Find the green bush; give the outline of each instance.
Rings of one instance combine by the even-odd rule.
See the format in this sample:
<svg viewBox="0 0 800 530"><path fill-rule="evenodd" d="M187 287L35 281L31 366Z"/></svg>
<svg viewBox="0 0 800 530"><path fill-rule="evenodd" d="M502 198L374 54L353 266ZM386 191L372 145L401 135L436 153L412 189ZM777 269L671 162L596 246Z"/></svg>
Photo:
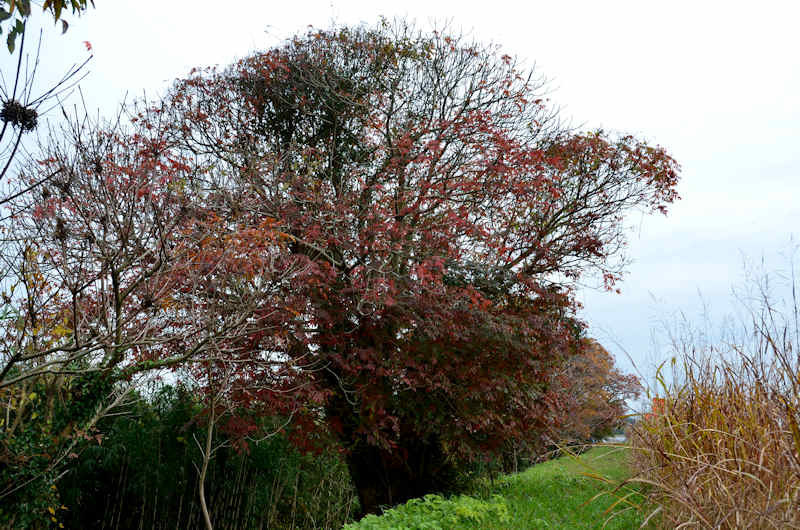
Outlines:
<svg viewBox="0 0 800 530"><path fill-rule="evenodd" d="M380 516L370 514L358 522L344 526L345 530L369 530L392 529L400 530L427 529L434 530L452 528L456 526L467 528L481 528L488 522L506 522L510 520L507 506L499 496L494 496L485 501L470 496L462 495L446 499L438 495L431 494L419 499L412 499L405 504L386 511Z"/></svg>
<svg viewBox="0 0 800 530"><path fill-rule="evenodd" d="M92 437L91 418L111 386L95 374L79 377L32 378L22 384L0 388L0 528L47 528L60 522L63 509L55 481L72 463L74 458Z"/></svg>

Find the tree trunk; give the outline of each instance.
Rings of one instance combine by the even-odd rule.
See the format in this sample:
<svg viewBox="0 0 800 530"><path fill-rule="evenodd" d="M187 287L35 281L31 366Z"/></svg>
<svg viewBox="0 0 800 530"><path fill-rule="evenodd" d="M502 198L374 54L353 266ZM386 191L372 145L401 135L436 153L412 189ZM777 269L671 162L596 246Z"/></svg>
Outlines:
<svg viewBox="0 0 800 530"><path fill-rule="evenodd" d="M358 408L353 406L342 393L338 393L329 400L326 409L326 415L346 451L346 461L351 480L357 492L360 504L359 518L369 514L377 514L384 508L388 508L427 494L452 490L456 480L456 468L452 459L448 458L439 439L434 435L419 435L411 425L400 423L400 438L392 450L383 449L368 443L358 429L359 423ZM333 376L333 372L325 372L333 388L339 388L339 378Z"/></svg>
<svg viewBox="0 0 800 530"><path fill-rule="evenodd" d="M361 516L379 512L384 509L430 493L446 491L453 486L454 469L447 459L438 440L421 440L403 439L395 450L391 452L360 442L347 454L347 465L361 505Z"/></svg>

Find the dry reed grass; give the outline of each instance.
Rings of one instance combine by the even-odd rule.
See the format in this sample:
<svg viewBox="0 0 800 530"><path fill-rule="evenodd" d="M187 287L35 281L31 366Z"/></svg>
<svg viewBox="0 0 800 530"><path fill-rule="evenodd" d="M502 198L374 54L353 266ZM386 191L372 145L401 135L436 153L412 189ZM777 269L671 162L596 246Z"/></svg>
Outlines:
<svg viewBox="0 0 800 530"><path fill-rule="evenodd" d="M697 347L686 342L680 343L670 364L659 366L656 379L660 388L653 400L653 409L632 427L629 438L636 477L631 480L650 485L650 510L655 505L651 521L665 528L764 529L800 528L800 357L798 353L798 307L796 291L792 280L791 301L782 312L772 305L768 290L760 290L755 307L749 310L739 341L726 341L716 346Z"/></svg>

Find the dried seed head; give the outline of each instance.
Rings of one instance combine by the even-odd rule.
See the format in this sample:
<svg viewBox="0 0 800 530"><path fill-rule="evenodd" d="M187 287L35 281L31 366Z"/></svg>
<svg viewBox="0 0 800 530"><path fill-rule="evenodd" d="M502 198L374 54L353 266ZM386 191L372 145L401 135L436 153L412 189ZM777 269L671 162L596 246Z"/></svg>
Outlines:
<svg viewBox="0 0 800 530"><path fill-rule="evenodd" d="M25 132L35 130L38 120L38 115L35 109L26 107L16 100L8 100L3 103L2 111L0 109L0 119L5 123L10 123Z"/></svg>

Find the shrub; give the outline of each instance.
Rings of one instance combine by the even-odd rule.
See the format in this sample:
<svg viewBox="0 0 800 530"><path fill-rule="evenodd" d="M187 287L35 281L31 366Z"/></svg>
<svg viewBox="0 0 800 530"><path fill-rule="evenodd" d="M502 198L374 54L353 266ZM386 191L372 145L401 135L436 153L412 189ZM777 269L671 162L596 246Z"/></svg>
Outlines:
<svg viewBox="0 0 800 530"><path fill-rule="evenodd" d="M468 528L482 528L487 522L507 522L511 520L506 503L498 496L494 496L488 500L481 500L470 496L462 495L446 499L438 495L430 494L418 499L413 499L404 504L384 512L381 516L369 515L358 522L344 526L345 530L418 529L428 529L433 530L453 528L457 526Z"/></svg>

